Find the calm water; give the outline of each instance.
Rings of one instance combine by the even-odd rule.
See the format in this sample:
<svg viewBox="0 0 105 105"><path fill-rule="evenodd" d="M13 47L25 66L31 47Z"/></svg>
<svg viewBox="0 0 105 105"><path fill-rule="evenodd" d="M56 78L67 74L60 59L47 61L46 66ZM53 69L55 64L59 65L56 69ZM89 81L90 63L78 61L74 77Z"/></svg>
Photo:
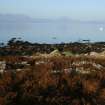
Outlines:
<svg viewBox="0 0 105 105"><path fill-rule="evenodd" d="M89 39L93 41L105 41L105 24L100 24L84 23L69 23L59 22L57 23L0 23L0 42L5 41L6 41L12 37L20 37L25 40L36 42L45 43L52 43L65 42L76 41L80 39ZM101 27L103 27L103 30L98 29ZM55 37L56 37L56 39L52 38Z"/></svg>

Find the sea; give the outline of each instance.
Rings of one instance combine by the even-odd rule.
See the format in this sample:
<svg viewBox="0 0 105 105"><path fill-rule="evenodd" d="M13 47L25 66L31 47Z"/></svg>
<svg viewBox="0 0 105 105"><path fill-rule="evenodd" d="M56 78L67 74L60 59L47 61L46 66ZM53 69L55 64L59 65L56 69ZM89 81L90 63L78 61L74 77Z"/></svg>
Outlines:
<svg viewBox="0 0 105 105"><path fill-rule="evenodd" d="M25 23L11 22L13 23L7 22L9 23L4 22L2 23L0 23L0 42L9 42L7 41L14 37L18 38L21 37L21 39L32 42L37 43L65 43L77 41L87 40L87 39L91 41L105 41L105 24L103 23L88 23L81 22L83 23L74 22L76 23L70 22L38 22L34 23L30 22Z"/></svg>

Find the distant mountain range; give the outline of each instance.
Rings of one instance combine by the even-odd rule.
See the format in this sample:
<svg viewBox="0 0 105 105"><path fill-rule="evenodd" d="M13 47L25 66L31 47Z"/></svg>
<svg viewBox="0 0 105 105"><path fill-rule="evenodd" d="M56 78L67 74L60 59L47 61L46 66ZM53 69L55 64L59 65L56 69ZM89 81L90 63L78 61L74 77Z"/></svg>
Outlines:
<svg viewBox="0 0 105 105"><path fill-rule="evenodd" d="M53 19L43 18L33 18L25 15L11 14L0 14L0 23L10 23L14 22L17 23L15 22L20 23L24 23L25 21L25 23L29 22L36 23L51 22L65 22L70 23L68 22L73 23L95 23L93 24L98 23L105 23L105 21L84 21L74 20L66 17L62 17L57 19Z"/></svg>

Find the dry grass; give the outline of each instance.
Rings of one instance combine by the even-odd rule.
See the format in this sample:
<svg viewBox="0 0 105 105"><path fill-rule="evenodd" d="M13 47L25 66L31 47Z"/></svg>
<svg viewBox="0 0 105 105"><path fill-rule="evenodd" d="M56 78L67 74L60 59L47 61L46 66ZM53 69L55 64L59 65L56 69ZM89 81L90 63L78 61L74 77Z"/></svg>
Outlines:
<svg viewBox="0 0 105 105"><path fill-rule="evenodd" d="M45 105L43 104L50 105L85 105L96 105L95 101L98 104L103 105L105 104L105 91L104 87L105 75L105 71L104 60L101 61L100 59L85 57L54 57L52 58L35 58L28 61L31 63L29 70L25 70L14 73L12 71L8 71L2 74L1 73L0 84L0 105ZM90 71L94 69L95 73L91 72L88 74L77 73L75 69L77 68L75 64L75 62L79 64L82 60L86 62L85 66L83 65L82 65L85 71L87 67ZM91 65L88 63L92 63L92 62L103 66L103 69L96 69ZM11 61L16 62L17 60L21 58L8 58L7 56L7 61ZM64 71L64 69L69 69L67 68L72 68L71 72L67 74ZM52 73L51 71L54 70L58 70L62 72L56 73ZM44 61L46 63L41 63L37 64L35 63L40 61ZM22 59L18 61L20 62Z"/></svg>

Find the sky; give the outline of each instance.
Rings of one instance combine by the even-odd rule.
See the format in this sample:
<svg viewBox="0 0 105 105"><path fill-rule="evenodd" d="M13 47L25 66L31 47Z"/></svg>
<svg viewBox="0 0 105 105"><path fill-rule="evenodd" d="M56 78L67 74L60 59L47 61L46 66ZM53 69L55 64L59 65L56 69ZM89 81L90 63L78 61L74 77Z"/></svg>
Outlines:
<svg viewBox="0 0 105 105"><path fill-rule="evenodd" d="M0 13L5 14L22 14L30 16L36 18L51 18L68 17L73 19L82 20L105 20L105 0L0 0Z"/></svg>

